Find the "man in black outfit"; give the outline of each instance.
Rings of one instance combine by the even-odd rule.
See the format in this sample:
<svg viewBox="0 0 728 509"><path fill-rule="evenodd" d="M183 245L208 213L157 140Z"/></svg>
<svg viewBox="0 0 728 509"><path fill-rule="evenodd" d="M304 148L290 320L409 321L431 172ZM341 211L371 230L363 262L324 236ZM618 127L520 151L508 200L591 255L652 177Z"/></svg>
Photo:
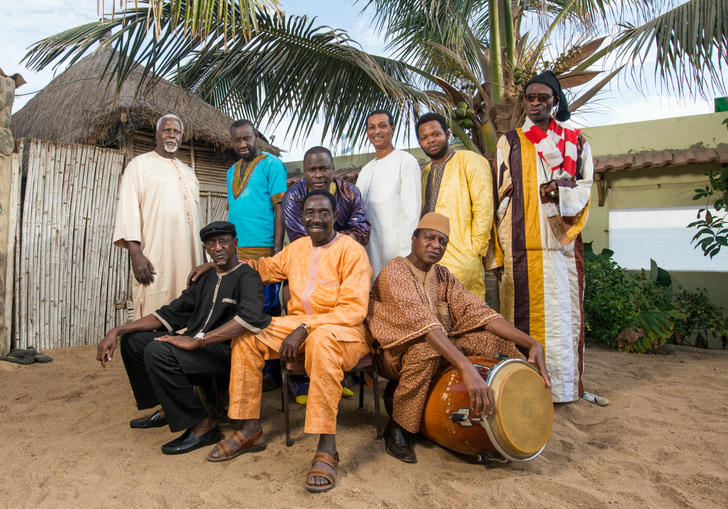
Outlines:
<svg viewBox="0 0 728 509"><path fill-rule="evenodd" d="M209 416L194 391L194 385L200 386L211 396L216 395L215 386L226 387L229 379L231 351L230 340L247 330L257 334L270 323L271 318L263 312L264 299L262 282L258 273L247 265L238 262L236 230L232 223L220 221L211 223L200 230L200 236L206 251L215 264L215 271L209 271L199 278L175 300L151 314L110 330L98 345L97 358L103 367L110 361L120 338L122 357L139 410L162 404L161 408L149 416L131 421L131 428L148 428L169 425L172 432L186 430L181 436L163 445L162 452L166 454L181 454L222 440L223 436L215 421ZM175 334L180 329L186 329L182 335Z"/></svg>

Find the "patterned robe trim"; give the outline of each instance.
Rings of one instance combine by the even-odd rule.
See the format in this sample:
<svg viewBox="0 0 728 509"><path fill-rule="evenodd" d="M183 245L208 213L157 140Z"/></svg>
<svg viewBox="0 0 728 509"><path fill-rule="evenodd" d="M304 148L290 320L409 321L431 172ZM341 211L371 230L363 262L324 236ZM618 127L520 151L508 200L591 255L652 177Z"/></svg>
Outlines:
<svg viewBox="0 0 728 509"><path fill-rule="evenodd" d="M423 205L423 210L422 215L431 212L435 212L439 192L445 167L455 154L454 150L445 160L437 164L430 163L429 168L424 169L429 172L425 193L425 199Z"/></svg>
<svg viewBox="0 0 728 509"><path fill-rule="evenodd" d="M285 193L286 192L282 192L271 196L271 201L274 206L281 202Z"/></svg>
<svg viewBox="0 0 728 509"><path fill-rule="evenodd" d="M235 171L232 183L234 197L236 200L245 189L250 178L255 168L260 161L266 159L267 155L261 152L255 159L247 163L243 169L242 159L235 163Z"/></svg>
<svg viewBox="0 0 728 509"><path fill-rule="evenodd" d="M421 287L405 258L397 257L390 261L384 268L375 282L371 292L368 313L366 321L374 338L378 341L383 349L389 349L418 339L436 328L441 328L448 336L457 336L483 327L491 321L501 317L476 295L468 291L461 282L443 266L435 263L430 270L432 274L425 289ZM425 295L425 290L432 298L435 310ZM440 312L439 307L447 308Z"/></svg>
<svg viewBox="0 0 728 509"><path fill-rule="evenodd" d="M273 247L238 247L237 250L238 260L251 259L256 259L264 257L268 257L273 255Z"/></svg>

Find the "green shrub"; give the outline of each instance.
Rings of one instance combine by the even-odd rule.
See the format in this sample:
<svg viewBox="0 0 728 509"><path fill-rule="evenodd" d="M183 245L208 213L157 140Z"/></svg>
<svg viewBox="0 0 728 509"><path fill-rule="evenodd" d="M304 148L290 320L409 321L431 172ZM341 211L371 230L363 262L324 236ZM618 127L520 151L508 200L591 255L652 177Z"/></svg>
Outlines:
<svg viewBox="0 0 728 509"><path fill-rule="evenodd" d="M584 306L586 331L589 337L602 342L611 348L641 353L649 351L669 340L679 344L685 343L700 347L707 348L707 338L711 335L721 338L724 350L728 344L728 322L721 308L712 304L705 289L691 290L682 289L673 295L672 280L669 272L661 268L652 259L650 272L643 271L633 275L621 267L612 259L613 252L605 248L598 256L593 252L591 243L585 243L585 285Z"/></svg>
<svg viewBox="0 0 728 509"><path fill-rule="evenodd" d="M711 302L705 288L693 290L687 290L683 289L675 295L674 302L675 308L683 312L684 316L676 321L674 329L673 341L678 344L691 344L697 347L708 348L707 338L711 335L721 338L724 350L728 341L728 325L722 309Z"/></svg>
<svg viewBox="0 0 728 509"><path fill-rule="evenodd" d="M603 342L611 348L641 353L651 350L667 341L673 333L674 320L682 315L672 307L672 283L668 272L660 269L653 260L649 276L644 270L639 274L631 274L621 267L611 258L613 252L605 249L598 255L594 254L590 243L585 243L585 286L584 307L586 332L590 337Z"/></svg>

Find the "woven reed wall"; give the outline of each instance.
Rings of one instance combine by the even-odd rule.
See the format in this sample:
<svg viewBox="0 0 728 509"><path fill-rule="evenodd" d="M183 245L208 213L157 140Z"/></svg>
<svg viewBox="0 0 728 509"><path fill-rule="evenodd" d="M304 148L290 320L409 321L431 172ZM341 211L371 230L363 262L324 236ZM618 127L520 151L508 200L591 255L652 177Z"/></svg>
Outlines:
<svg viewBox="0 0 728 509"><path fill-rule="evenodd" d="M22 173L25 179L24 196L16 249L14 334L16 346L48 349L97 343L109 328L126 320L126 300L130 299L128 257L127 252L112 245L112 238L117 190L123 168L124 156L120 151L89 146L32 140L23 140Z"/></svg>

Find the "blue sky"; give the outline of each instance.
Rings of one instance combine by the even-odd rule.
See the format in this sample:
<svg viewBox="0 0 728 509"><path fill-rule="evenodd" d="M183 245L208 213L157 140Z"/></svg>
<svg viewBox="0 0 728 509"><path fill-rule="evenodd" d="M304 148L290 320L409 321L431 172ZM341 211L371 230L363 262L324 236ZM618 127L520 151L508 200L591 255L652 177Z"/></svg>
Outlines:
<svg viewBox="0 0 728 509"><path fill-rule="evenodd" d="M6 74L20 72L28 83L18 90L14 110L15 112L31 98L33 93L43 88L53 77L53 70L47 69L39 73L28 70L19 63L28 46L40 39L71 27L97 19L97 0L0 0L0 7L4 14L0 19L0 66ZM622 78L608 86L586 113L574 117L575 122L583 126L611 124L713 112L712 99L691 98L685 99L662 89L648 79L646 85L641 89L623 75ZM320 24L346 29L354 40L358 41L366 51L382 54L386 51L381 37L370 28L370 15L360 16L361 6L345 0L334 1L304 0L282 0L283 8L290 14L316 16ZM282 128L280 133L266 131L266 135L277 134L275 144L287 151L283 160L299 160L307 147L320 143L320 131L314 131L308 139L294 145L283 139ZM105 0L107 11L114 0ZM408 140L403 145L415 145L415 140Z"/></svg>

